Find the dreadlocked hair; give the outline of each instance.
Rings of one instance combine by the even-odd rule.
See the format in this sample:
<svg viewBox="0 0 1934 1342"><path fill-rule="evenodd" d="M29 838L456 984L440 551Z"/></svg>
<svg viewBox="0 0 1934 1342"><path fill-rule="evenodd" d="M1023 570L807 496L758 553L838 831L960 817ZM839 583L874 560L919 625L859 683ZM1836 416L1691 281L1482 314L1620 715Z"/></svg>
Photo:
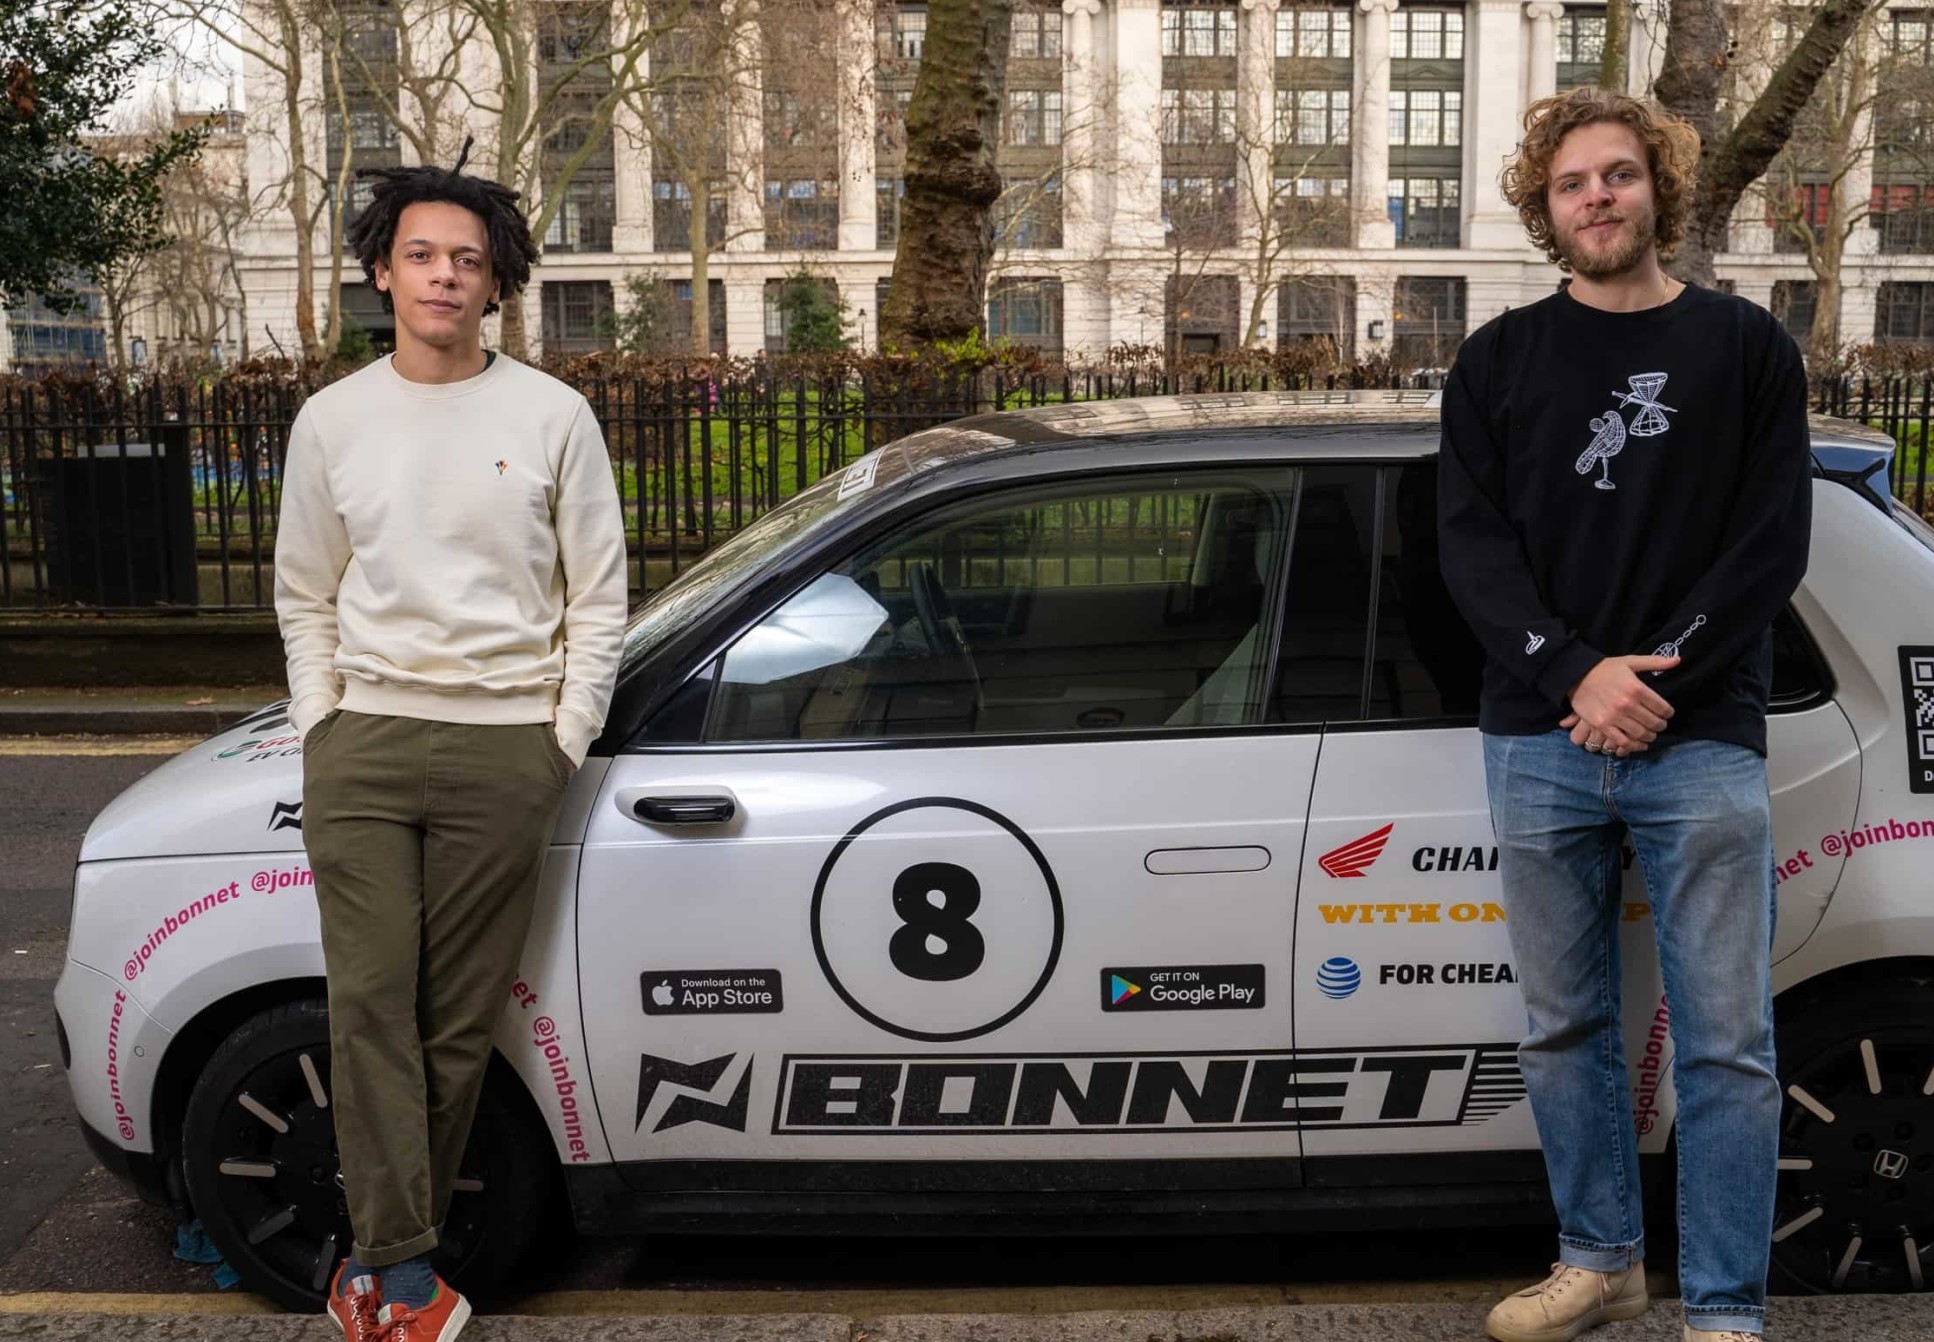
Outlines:
<svg viewBox="0 0 1934 1342"><path fill-rule="evenodd" d="M360 262L368 282L375 287L377 261L388 263L404 209L413 203L448 202L468 210L485 223L491 269L501 298L513 297L527 285L540 252L518 205L519 193L495 181L463 173L475 137L467 137L454 167L446 169L433 165L358 169L357 178L372 180L371 201L348 230L348 242ZM379 290L384 311L395 312L391 293ZM485 316L499 311L500 303L492 300L484 309Z"/></svg>

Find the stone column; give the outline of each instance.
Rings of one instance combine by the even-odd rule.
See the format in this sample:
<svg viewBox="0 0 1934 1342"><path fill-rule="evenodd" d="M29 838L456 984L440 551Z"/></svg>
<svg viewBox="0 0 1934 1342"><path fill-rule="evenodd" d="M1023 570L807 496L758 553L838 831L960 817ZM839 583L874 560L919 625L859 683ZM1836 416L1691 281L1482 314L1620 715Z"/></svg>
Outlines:
<svg viewBox="0 0 1934 1342"><path fill-rule="evenodd" d="M1564 13L1563 5L1550 0L1534 0L1523 9L1530 22L1527 95L1531 102L1551 95L1556 92L1556 22Z"/></svg>
<svg viewBox="0 0 1934 1342"><path fill-rule="evenodd" d="M1886 97L1886 91L1876 87L1879 76L1878 64L1880 43L1873 24L1862 24L1856 30L1851 43L1856 56L1864 65L1865 88L1855 85L1855 118L1847 141L1853 148L1852 160L1843 181L1846 205L1850 214L1864 210L1870 204L1873 187L1875 137L1873 122L1874 95ZM1845 259L1878 255L1881 232L1864 219L1846 239ZM1849 282L1844 287L1848 292L1853 287Z"/></svg>
<svg viewBox="0 0 1934 1342"><path fill-rule="evenodd" d="M654 246L651 192L652 164L649 140L640 113L631 98L624 98L614 110L611 133L613 138L615 211L612 246L618 255L648 255ZM641 67L640 79L647 77Z"/></svg>
<svg viewBox="0 0 1934 1342"><path fill-rule="evenodd" d="M1275 26L1280 0L1240 0L1238 45L1237 120L1237 157L1238 223L1245 250L1252 252L1262 233L1265 215L1272 207L1274 195L1274 162Z"/></svg>
<svg viewBox="0 0 1934 1342"><path fill-rule="evenodd" d="M1504 202L1498 178L1504 163L1517 144L1520 110L1514 81L1501 73L1519 69L1524 10L1519 0L1477 0L1470 8L1463 66L1465 74L1463 143L1463 244L1470 249L1515 249L1526 245L1517 211Z"/></svg>
<svg viewBox="0 0 1934 1342"><path fill-rule="evenodd" d="M764 250L763 82L760 65L764 44L758 18L760 0L730 0L734 23L732 89L727 117L726 174L727 252L755 252ZM740 350L736 336L731 344L735 353Z"/></svg>
<svg viewBox="0 0 1934 1342"><path fill-rule="evenodd" d="M877 251L877 209L875 137L876 109L876 68L873 0L840 0L838 11L839 104L837 110L840 182L838 245L839 251ZM868 294L867 308L870 314L873 305Z"/></svg>
<svg viewBox="0 0 1934 1342"><path fill-rule="evenodd" d="M1114 33L1116 96L1113 177L1113 244L1118 249L1161 248L1164 244L1161 216L1160 92L1162 75L1160 0L1115 0Z"/></svg>
<svg viewBox="0 0 1934 1342"><path fill-rule="evenodd" d="M1363 15L1356 36L1352 105L1352 158L1351 191L1357 249L1392 249L1395 245L1395 228L1388 215L1390 52L1390 16L1397 7L1397 0L1357 0Z"/></svg>
<svg viewBox="0 0 1934 1342"><path fill-rule="evenodd" d="M764 348L764 279L756 275L737 277L728 271L723 285L726 323L727 350L734 357L750 357Z"/></svg>
<svg viewBox="0 0 1934 1342"><path fill-rule="evenodd" d="M1094 21L1101 11L1101 0L1065 0L1061 8L1066 18L1063 51L1064 116L1063 121L1063 237L1065 250L1074 258L1099 259L1107 241L1102 230L1097 156L1105 139L1103 127L1107 101L1101 95L1100 64L1096 46Z"/></svg>

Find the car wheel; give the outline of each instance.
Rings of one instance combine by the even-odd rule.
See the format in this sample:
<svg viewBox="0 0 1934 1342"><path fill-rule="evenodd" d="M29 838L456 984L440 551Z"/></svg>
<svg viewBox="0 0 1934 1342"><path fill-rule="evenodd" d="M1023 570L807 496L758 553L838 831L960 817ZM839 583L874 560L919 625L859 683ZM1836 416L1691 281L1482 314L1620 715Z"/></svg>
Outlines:
<svg viewBox="0 0 1934 1342"><path fill-rule="evenodd" d="M1776 1271L1800 1288L1818 1292L1907 1292L1924 1290L1934 1271L1934 1042L1934 977L1899 975L1780 1005L1779 1049L1783 1103L1772 1260Z"/></svg>
<svg viewBox="0 0 1934 1342"><path fill-rule="evenodd" d="M219 1046L192 1089L182 1134L184 1177L194 1211L245 1287L291 1309L317 1311L336 1264L353 1244L329 1103L330 1056L326 1007L311 999L276 1007L248 1019ZM437 1254L437 1270L470 1294L502 1284L527 1247L555 1184L551 1141L512 1078L492 1064Z"/></svg>

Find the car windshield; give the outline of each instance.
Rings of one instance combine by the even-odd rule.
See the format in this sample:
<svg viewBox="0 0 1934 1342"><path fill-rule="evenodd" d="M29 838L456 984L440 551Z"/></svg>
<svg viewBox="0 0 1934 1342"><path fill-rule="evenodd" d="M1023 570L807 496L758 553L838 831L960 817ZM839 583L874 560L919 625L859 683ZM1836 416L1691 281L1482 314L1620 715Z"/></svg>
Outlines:
<svg viewBox="0 0 1934 1342"><path fill-rule="evenodd" d="M632 615L626 630L621 675L785 552L807 540L859 505L863 498L905 472L900 455L875 452L830 475L757 520L703 556Z"/></svg>

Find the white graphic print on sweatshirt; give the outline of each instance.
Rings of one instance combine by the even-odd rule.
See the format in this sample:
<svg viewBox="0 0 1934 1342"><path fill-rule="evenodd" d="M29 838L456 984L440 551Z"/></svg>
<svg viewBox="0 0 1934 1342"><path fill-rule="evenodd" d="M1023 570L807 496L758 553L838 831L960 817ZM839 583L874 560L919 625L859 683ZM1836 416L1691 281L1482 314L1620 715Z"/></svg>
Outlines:
<svg viewBox="0 0 1934 1342"><path fill-rule="evenodd" d="M1649 372L1628 376L1629 392L1611 392L1624 408L1639 407L1628 426L1616 407L1589 421L1594 438L1574 466L1578 474L1587 476L1595 465L1601 469L1601 476L1593 485L1600 490L1615 490L1617 486L1609 480L1609 461L1623 450L1628 436L1647 437L1662 435L1671 427L1666 413L1677 409L1658 402L1669 375L1662 372Z"/></svg>

